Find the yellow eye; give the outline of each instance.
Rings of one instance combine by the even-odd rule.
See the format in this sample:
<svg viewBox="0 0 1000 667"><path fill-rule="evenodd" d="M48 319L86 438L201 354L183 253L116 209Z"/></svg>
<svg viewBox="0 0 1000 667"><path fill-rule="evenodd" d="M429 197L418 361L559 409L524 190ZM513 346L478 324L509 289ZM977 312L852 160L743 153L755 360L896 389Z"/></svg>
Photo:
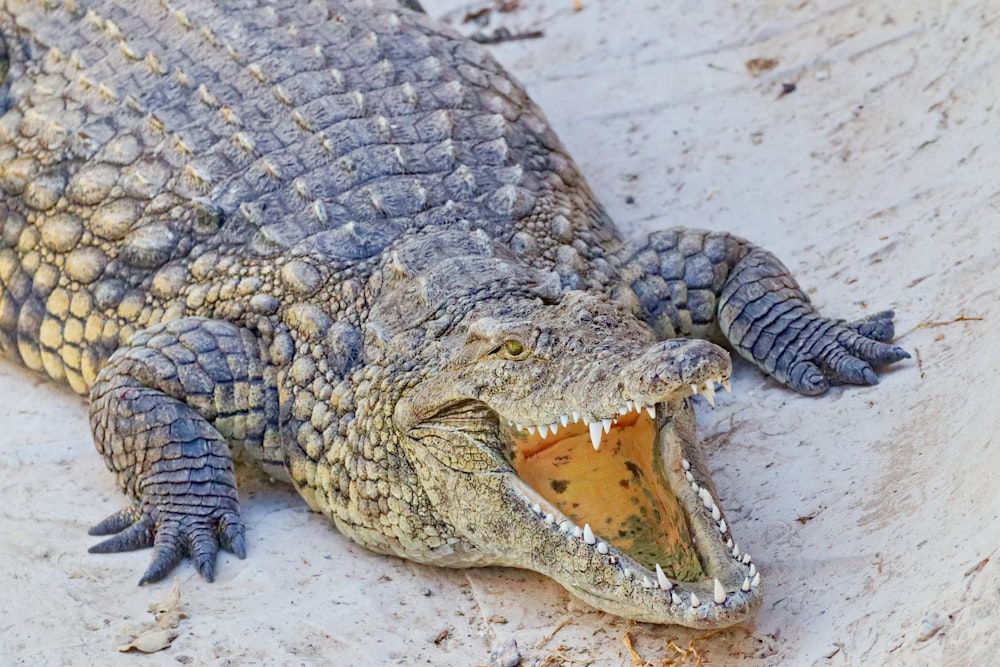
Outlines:
<svg viewBox="0 0 1000 667"><path fill-rule="evenodd" d="M504 349L507 355L514 357L520 357L524 352L524 345L518 340L514 339L510 339L504 342Z"/></svg>

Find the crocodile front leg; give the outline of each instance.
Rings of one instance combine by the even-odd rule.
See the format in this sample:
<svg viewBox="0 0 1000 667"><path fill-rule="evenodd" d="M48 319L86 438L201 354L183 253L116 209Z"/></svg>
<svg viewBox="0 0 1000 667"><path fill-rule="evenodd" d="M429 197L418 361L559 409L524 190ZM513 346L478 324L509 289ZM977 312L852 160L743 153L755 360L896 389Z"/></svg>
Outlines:
<svg viewBox="0 0 1000 667"><path fill-rule="evenodd" d="M128 508L109 517L91 530L93 535L117 534L92 548L90 552L114 552L154 546L152 560L139 585L163 578L185 555L190 555L202 576L212 581L219 545L241 558L245 556L244 526L240 516L230 443L259 448L269 420L259 344L250 332L230 323L198 318L187 318L155 326L133 336L127 345L113 354L99 375L91 393L90 419L95 442L123 490L137 501Z"/></svg>
<svg viewBox="0 0 1000 667"><path fill-rule="evenodd" d="M785 266L770 253L730 234L676 228L657 232L624 247L619 257L620 268L639 300L640 314L662 337L722 334L737 352L792 389L811 396L825 392L831 383L874 384L879 381L871 365L888 364L909 357L904 350L889 343L894 333L891 311L884 311L854 322L826 318L818 313Z"/></svg>

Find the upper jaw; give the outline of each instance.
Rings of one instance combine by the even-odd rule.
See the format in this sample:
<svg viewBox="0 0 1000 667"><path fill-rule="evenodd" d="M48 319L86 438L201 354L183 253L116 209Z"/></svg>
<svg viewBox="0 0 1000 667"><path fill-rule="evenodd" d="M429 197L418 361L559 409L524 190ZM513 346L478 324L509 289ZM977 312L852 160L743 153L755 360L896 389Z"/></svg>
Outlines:
<svg viewBox="0 0 1000 667"><path fill-rule="evenodd" d="M603 436L609 433L613 425L617 423L620 417L635 413L645 412L652 420L657 418L656 403L642 404L627 398L620 407L602 413L598 410L568 410L550 423L526 424L513 422L500 415L501 421L509 428L533 436L537 433L542 438L556 435L560 429L583 422L588 428L592 445L598 451L603 441ZM732 390L728 378L721 378L694 382L679 388L663 401L675 400L695 395L702 395L714 407L715 403L716 383L720 384L727 392Z"/></svg>

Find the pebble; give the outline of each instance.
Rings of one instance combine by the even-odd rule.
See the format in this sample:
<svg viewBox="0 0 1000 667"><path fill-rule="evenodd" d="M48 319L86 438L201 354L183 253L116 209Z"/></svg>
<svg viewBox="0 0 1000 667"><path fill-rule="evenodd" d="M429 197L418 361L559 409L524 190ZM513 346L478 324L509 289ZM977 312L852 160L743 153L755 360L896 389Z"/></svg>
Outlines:
<svg viewBox="0 0 1000 667"><path fill-rule="evenodd" d="M515 667L522 661L515 639L508 639L502 644L491 651L490 658L490 667Z"/></svg>
<svg viewBox="0 0 1000 667"><path fill-rule="evenodd" d="M938 633L945 626L945 621L936 612L930 612L921 620L917 637L917 642L923 642L928 640Z"/></svg>

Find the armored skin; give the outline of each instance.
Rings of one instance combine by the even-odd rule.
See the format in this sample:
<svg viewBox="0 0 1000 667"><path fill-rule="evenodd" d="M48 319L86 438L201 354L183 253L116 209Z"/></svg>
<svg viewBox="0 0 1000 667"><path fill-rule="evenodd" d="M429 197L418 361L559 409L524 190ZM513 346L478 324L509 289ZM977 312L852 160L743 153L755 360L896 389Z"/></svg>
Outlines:
<svg viewBox="0 0 1000 667"><path fill-rule="evenodd" d="M507 565L541 571L599 609L645 621L715 628L744 620L761 601L761 574L736 542L699 454L689 397L729 382L729 353L700 337L717 337L795 391L818 395L832 383L875 384L873 367L908 356L892 344L892 312L851 323L822 318L777 258L729 234L675 228L624 241L537 107L485 50L399 3L374 1L307 2L0 1L4 71L0 105L0 352L90 398L93 440L133 503L91 530L109 537L92 550L117 551L153 546L152 561L140 583L161 579L187 555L211 581L219 546L244 557L245 541L232 465L237 452L295 486L311 508L328 516L342 533L375 551L449 567Z"/></svg>

